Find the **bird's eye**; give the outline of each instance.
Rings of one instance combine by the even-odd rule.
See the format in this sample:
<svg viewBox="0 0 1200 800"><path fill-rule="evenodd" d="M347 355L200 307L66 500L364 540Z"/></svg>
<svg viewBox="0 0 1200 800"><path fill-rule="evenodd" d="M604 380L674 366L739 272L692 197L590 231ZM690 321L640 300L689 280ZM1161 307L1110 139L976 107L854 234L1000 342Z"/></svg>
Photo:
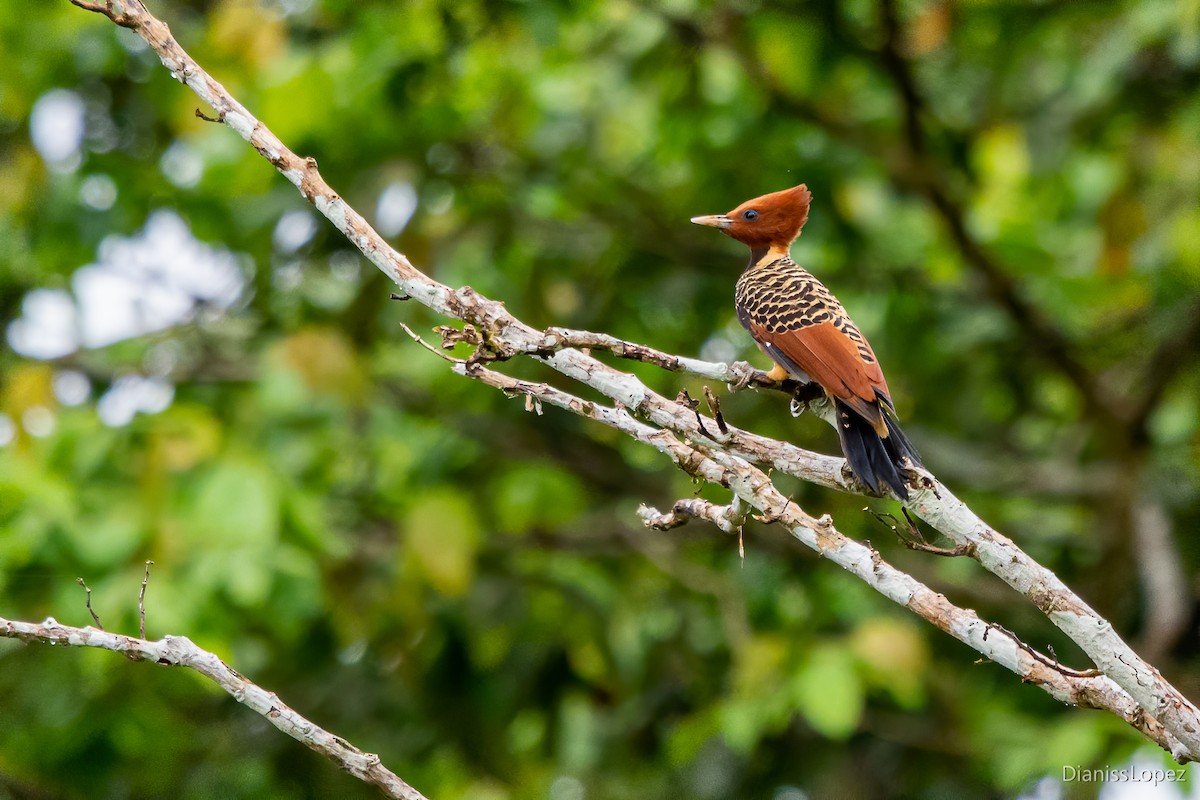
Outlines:
<svg viewBox="0 0 1200 800"><path fill-rule="evenodd" d="M752 221L756 219L759 215L757 211L752 209L748 209L742 213L742 218L748 221Z"/></svg>

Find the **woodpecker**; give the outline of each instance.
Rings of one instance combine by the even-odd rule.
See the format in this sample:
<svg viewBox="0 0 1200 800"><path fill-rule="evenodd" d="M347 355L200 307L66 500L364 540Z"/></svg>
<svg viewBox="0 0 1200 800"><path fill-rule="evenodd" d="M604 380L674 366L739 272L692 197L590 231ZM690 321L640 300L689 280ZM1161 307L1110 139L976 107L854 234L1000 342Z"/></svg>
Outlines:
<svg viewBox="0 0 1200 800"><path fill-rule="evenodd" d="M922 466L918 454L899 427L884 375L871 347L838 300L816 277L793 261L789 250L807 220L812 196L804 184L747 201L726 214L693 217L690 222L716 228L750 248L750 259L735 286L735 304L739 320L774 365L768 376L776 380L791 378L803 383L816 382L833 404L841 447L853 472L877 495L886 487L903 501L909 496L901 471L906 457L915 466Z"/></svg>

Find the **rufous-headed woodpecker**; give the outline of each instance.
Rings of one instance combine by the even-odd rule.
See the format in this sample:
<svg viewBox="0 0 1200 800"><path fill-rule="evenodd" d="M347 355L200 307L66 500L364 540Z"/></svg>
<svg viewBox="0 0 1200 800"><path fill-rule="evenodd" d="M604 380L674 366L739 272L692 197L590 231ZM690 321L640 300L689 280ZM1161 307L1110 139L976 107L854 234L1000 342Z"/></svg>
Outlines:
<svg viewBox="0 0 1200 800"><path fill-rule="evenodd" d="M769 374L775 380L788 378L818 384L834 405L841 447L852 470L876 494L886 487L904 501L909 497L902 473L905 458L920 467L920 458L899 427L885 378L870 345L835 297L812 274L792 260L789 249L807 220L812 195L804 184L746 201L727 214L693 217L691 222L716 228L751 248L749 263L735 285L735 302L739 320L775 365Z"/></svg>

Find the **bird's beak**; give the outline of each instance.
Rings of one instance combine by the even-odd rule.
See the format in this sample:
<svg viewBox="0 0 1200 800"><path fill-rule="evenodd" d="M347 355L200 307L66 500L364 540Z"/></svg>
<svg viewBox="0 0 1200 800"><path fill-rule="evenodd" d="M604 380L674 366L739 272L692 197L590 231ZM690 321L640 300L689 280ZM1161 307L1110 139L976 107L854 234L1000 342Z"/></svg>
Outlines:
<svg viewBox="0 0 1200 800"><path fill-rule="evenodd" d="M717 228L723 230L729 228L732 224L732 220L726 215L713 215L692 217L690 221L695 224Z"/></svg>

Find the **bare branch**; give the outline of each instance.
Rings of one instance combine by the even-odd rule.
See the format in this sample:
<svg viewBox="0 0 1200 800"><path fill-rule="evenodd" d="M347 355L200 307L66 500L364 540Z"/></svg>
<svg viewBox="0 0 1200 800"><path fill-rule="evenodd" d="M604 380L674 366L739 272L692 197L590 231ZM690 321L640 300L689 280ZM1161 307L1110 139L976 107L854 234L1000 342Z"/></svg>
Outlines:
<svg viewBox="0 0 1200 800"><path fill-rule="evenodd" d="M74 5L85 10L101 14L105 16L117 25L124 27L134 27L132 16L114 11L114 0L108 0L93 2L89 0L68 0ZM140 0L122 0L124 4L135 3L141 7ZM145 11L144 7L140 10Z"/></svg>
<svg viewBox="0 0 1200 800"><path fill-rule="evenodd" d="M544 343L533 352L546 354L567 348L582 348L608 351L619 357L655 365L667 371L686 373L740 387L748 386L789 391L793 381L776 381L768 377L767 372L755 368L746 362L710 362L666 353L648 346L624 340L608 334L552 327L546 330Z"/></svg>
<svg viewBox="0 0 1200 800"><path fill-rule="evenodd" d="M1040 653L1001 627L984 621L972 610L959 608L941 594L887 563L877 551L838 532L828 515L815 519L777 490L765 473L743 460L723 452L684 442L669 432L640 423L625 409L600 406L543 383L518 380L481 366L463 362L454 371L509 393L520 393L615 428L669 456L683 471L699 479L731 488L742 502L761 511L764 516L783 525L804 545L862 579L875 590L918 615L1062 702L1113 712L1183 763L1193 758L1187 746L1112 679L1096 672L1071 670ZM696 516L710 520L723 529L741 512L700 500L682 500L666 515L644 506L638 512L647 524L675 527Z"/></svg>
<svg viewBox="0 0 1200 800"><path fill-rule="evenodd" d="M168 636L156 642L103 631L90 627L81 628L62 625L50 617L38 624L0 618L0 637L68 646L100 648L123 654L135 661L146 661L166 666L182 666L195 671L215 682L235 699L266 718L272 725L313 750L327 756L359 780L375 785L388 797L400 800L427 800L423 795L382 765L378 756L361 750L303 717L285 704L273 693L265 690L233 670L214 654L198 647L186 637Z"/></svg>
<svg viewBox="0 0 1200 800"><path fill-rule="evenodd" d="M735 495L733 504L722 506L701 498L687 498L676 501L669 512L663 513L646 505L640 506L637 513L647 527L659 530L667 530L684 525L694 519L708 520L725 533L738 533L745 521L746 515Z"/></svg>

